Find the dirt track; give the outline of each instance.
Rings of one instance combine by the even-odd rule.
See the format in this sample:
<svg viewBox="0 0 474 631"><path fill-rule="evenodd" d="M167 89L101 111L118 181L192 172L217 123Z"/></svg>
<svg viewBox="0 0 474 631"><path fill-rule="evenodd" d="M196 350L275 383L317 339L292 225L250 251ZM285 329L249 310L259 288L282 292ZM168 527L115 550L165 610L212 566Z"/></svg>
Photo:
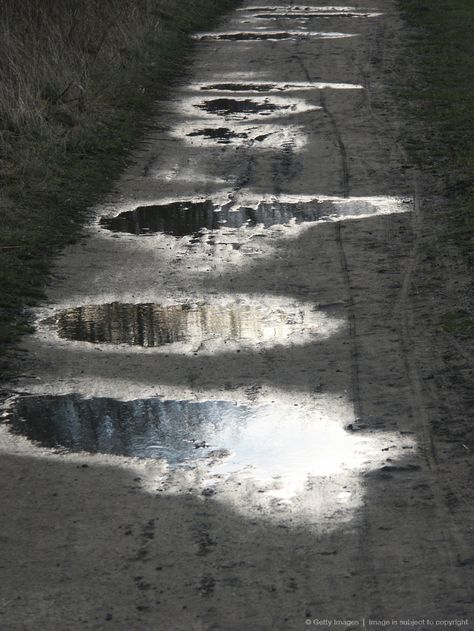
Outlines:
<svg viewBox="0 0 474 631"><path fill-rule="evenodd" d="M55 631L64 629L264 631L327 627L326 620L339 620L344 628L371 626L398 630L400 620L423 621L415 628L432 630L440 620L470 630L473 556L469 478L470 446L442 425L459 402L445 400L441 409L436 391L438 360L427 345L420 302L412 281L419 262L419 238L423 231L421 183L398 143L399 110L390 90L390 73L404 29L392 0L374 0L369 6L355 1L349 14L318 16L316 9L287 16L284 8L234 11L214 34L199 34L190 75L161 106L145 146L111 198L99 208L83 242L66 250L56 266L45 306L37 312L38 331L23 342L13 391L38 397L15 413L16 398L8 401L7 420L25 416L31 426L67 409L69 420L107 408L108 425L90 426L96 451L112 451L110 437L127 415L167 414L171 424L155 438L156 459L133 458L150 448L127 435L121 444L126 455L71 453L36 445L0 426L2 494L0 629Z"/></svg>

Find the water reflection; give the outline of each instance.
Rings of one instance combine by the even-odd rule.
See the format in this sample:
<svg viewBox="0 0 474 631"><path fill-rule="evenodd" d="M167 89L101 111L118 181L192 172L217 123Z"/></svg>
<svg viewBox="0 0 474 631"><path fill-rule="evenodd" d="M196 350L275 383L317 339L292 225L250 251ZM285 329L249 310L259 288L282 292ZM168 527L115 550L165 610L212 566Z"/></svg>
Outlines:
<svg viewBox="0 0 474 631"><path fill-rule="evenodd" d="M412 200L404 200L400 198L321 198L290 201L263 201L247 206L219 206L210 201L200 202L176 202L169 204L137 207L134 211L126 211L115 217L108 217L100 219L100 225L112 231L139 235L161 232L178 237L189 235L198 235L204 230L217 230L221 228L237 228L260 225L267 228L276 225L285 224L293 220L297 223L320 221L330 221L361 217L366 217L387 212L405 212L411 208Z"/></svg>
<svg viewBox="0 0 474 631"><path fill-rule="evenodd" d="M211 475L246 472L259 482L274 485L268 491L275 497L288 498L303 490L310 477L323 477L377 468L383 465L388 456L392 458L413 447L411 440L393 434L353 433L345 430L341 424L315 414L284 405L240 405L226 401L168 401L155 398L123 402L107 398L84 399L77 395L59 396L23 396L17 399L10 421L12 430L48 447L64 447L70 450L138 457L165 459L171 467L195 466L198 460L209 466Z"/></svg>
<svg viewBox="0 0 474 631"><path fill-rule="evenodd" d="M185 202L173 202L168 204L139 207L131 211L122 212L116 217L102 217L99 224L108 230L139 235L160 232L178 237L199 233L203 229L219 229L221 215L214 212L218 207L210 201L196 202L183 201Z"/></svg>
<svg viewBox="0 0 474 631"><path fill-rule="evenodd" d="M286 83L288 82L252 81L243 82L236 78L228 77L227 82L209 83L193 83L188 87L192 90L199 90L206 91L255 93L270 92L282 92L308 90L331 89L341 89L358 90L363 89L363 85L355 84L328 82L296 82Z"/></svg>
<svg viewBox="0 0 474 631"><path fill-rule="evenodd" d="M151 303L133 304L115 302L107 304L86 305L64 310L44 322L56 325L59 336L66 339L93 343L124 344L146 347L155 347L178 342L189 341L198 342L208 339L217 338L227 340L255 341L260 342L277 338L285 340L297 323L302 324L304 313L296 316L278 309L266 310L257 306L236 304L228 306L201 304L181 304L166 306Z"/></svg>

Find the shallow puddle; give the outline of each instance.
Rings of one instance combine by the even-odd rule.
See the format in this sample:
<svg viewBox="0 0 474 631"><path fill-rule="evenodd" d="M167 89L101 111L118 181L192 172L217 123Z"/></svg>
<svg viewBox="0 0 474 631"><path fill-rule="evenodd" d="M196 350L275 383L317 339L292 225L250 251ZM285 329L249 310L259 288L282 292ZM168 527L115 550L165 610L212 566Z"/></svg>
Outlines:
<svg viewBox="0 0 474 631"><path fill-rule="evenodd" d="M61 311L45 321L46 324L54 325L60 337L70 340L102 344L123 344L146 347L156 347L179 342L198 342L214 339L254 341L263 341L278 338L285 339L293 328L295 323L292 317L281 310L265 310L256 306L239 304L229 306L185 304L166 306L155 304L131 304L115 302L110 304L85 305Z"/></svg>
<svg viewBox="0 0 474 631"><path fill-rule="evenodd" d="M10 409L8 422L12 431L49 448L62 447L75 452L99 453L142 458L165 459L171 467L193 466L199 460L211 467L208 473L226 475L243 470L259 482L274 484L272 495L289 498L302 491L312 476L326 477L345 472L376 468L384 463L389 449L391 459L413 445L412 441L393 434L354 433L346 430L339 422L331 421L320 414L285 405L240 405L227 401L183 401L154 398L130 401L120 401L108 398L84 398L73 394L60 396L20 396Z"/></svg>
<svg viewBox="0 0 474 631"><path fill-rule="evenodd" d="M294 82L290 83L278 82L246 82L236 81L234 82L203 83L191 84L190 88L206 91L253 93L272 92L282 92L304 90L331 89L362 89L362 86L358 84L353 84L329 82Z"/></svg>
<svg viewBox="0 0 474 631"><path fill-rule="evenodd" d="M203 41L275 41L297 39L335 39L355 37L355 34L332 32L293 31L260 31L256 30L244 32L233 31L218 33L202 33L194 35L192 38Z"/></svg>
<svg viewBox="0 0 474 631"><path fill-rule="evenodd" d="M338 219L364 217L386 212L405 212L412 201L393 198L355 198L315 199L288 202L276 201L265 201L246 206L220 207L210 201L200 202L174 202L170 204L139 207L132 211L126 211L115 217L102 218L100 222L101 226L114 232L121 232L139 235L149 235L160 232L178 237L189 235L201 236L203 230L217 230L221 228L240 228L244 226L250 227L260 225L267 227L289 223L292 219L297 223L320 221L332 221Z"/></svg>
<svg viewBox="0 0 474 631"><path fill-rule="evenodd" d="M290 143L295 150L303 148L309 142L304 126L290 124L282 125L248 121L247 123L226 120L227 127L222 127L204 120L197 119L178 124L169 132L172 137L179 138L192 145L206 147L219 147L219 145L246 146L257 150L272 149L282 149Z"/></svg>
<svg viewBox="0 0 474 631"><path fill-rule="evenodd" d="M246 132L240 132L224 127L209 127L190 132L186 134L189 137L201 137L208 140L212 140L220 144L228 144L237 139L248 139L250 135Z"/></svg>

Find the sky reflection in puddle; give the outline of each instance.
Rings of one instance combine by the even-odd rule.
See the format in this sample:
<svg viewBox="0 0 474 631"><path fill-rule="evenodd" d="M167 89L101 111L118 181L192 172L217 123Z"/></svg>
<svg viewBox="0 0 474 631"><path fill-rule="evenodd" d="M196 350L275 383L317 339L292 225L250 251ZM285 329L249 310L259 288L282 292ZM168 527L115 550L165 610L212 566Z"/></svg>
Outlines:
<svg viewBox="0 0 474 631"><path fill-rule="evenodd" d="M47 447L63 447L68 450L166 460L170 467L187 467L201 464L207 468L210 476L226 476L242 471L253 480L266 486L269 496L288 500L304 490L311 478L321 478L367 471L382 467L387 460L413 454L414 446L412 439L394 433L352 432L346 430L340 422L330 421L318 414L283 405L240 405L227 401L168 401L157 398L129 401L102 398L84 399L77 395L58 396L20 396L11 408L9 422L11 430Z"/></svg>

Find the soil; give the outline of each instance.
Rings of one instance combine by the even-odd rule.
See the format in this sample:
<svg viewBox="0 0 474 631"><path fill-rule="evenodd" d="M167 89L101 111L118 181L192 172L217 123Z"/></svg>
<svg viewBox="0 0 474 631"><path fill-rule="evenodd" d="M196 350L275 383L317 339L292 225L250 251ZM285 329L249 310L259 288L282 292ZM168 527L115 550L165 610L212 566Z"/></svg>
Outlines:
<svg viewBox="0 0 474 631"><path fill-rule="evenodd" d="M354 33L356 37L265 39L243 43L218 38L218 33L245 31L246 11L235 11L220 26L213 41L198 41L189 77L170 94L144 146L110 197L98 207L81 243L67 247L55 264L45 304L35 311L37 329L18 346L15 379L6 387L4 421L0 428L1 505L0 628L7 630L271 631L333 626L350 627L439 629L437 622L472 630L472 450L468 381L472 374L472 351L436 329L437 313L457 297L467 281L460 275L456 289L448 285L441 307L430 298L429 279L439 272L424 250L427 234L423 217L437 202L438 185L412 167L400 142L401 112L390 83L404 29L394 0L374 0L369 8L384 15L368 18L324 17L324 29ZM226 143L187 135L208 128L209 120L180 106L190 91L199 96L200 85L219 85L220 98L235 98L235 86L248 82L272 104L272 91L264 92L265 81L293 86L286 93L315 106L279 119L270 142ZM193 230L114 232L106 228L114 217L146 207L176 209L203 203L209 214L223 212L228 221L199 225L199 239ZM160 329L181 330L189 315L173 319L173 305L193 305L195 312L226 314L193 326L191 333L157 346L130 345L125 334L113 339L104 316L113 306L128 316L123 331L142 324L136 313L160 315ZM91 331L83 316L91 310L102 335L67 339L55 323L73 314L75 330ZM250 128L255 140L271 126L250 114L244 124L229 117L224 125L235 138ZM275 221L275 206L321 207L302 222L287 212ZM253 220L231 222L230 215L253 208ZM227 314L250 313L251 327ZM362 89L332 89L329 83L362 85ZM323 27L315 16L306 25L312 33ZM223 129L222 116L216 116L215 130ZM368 9L358 0L352 6Z"/></svg>

